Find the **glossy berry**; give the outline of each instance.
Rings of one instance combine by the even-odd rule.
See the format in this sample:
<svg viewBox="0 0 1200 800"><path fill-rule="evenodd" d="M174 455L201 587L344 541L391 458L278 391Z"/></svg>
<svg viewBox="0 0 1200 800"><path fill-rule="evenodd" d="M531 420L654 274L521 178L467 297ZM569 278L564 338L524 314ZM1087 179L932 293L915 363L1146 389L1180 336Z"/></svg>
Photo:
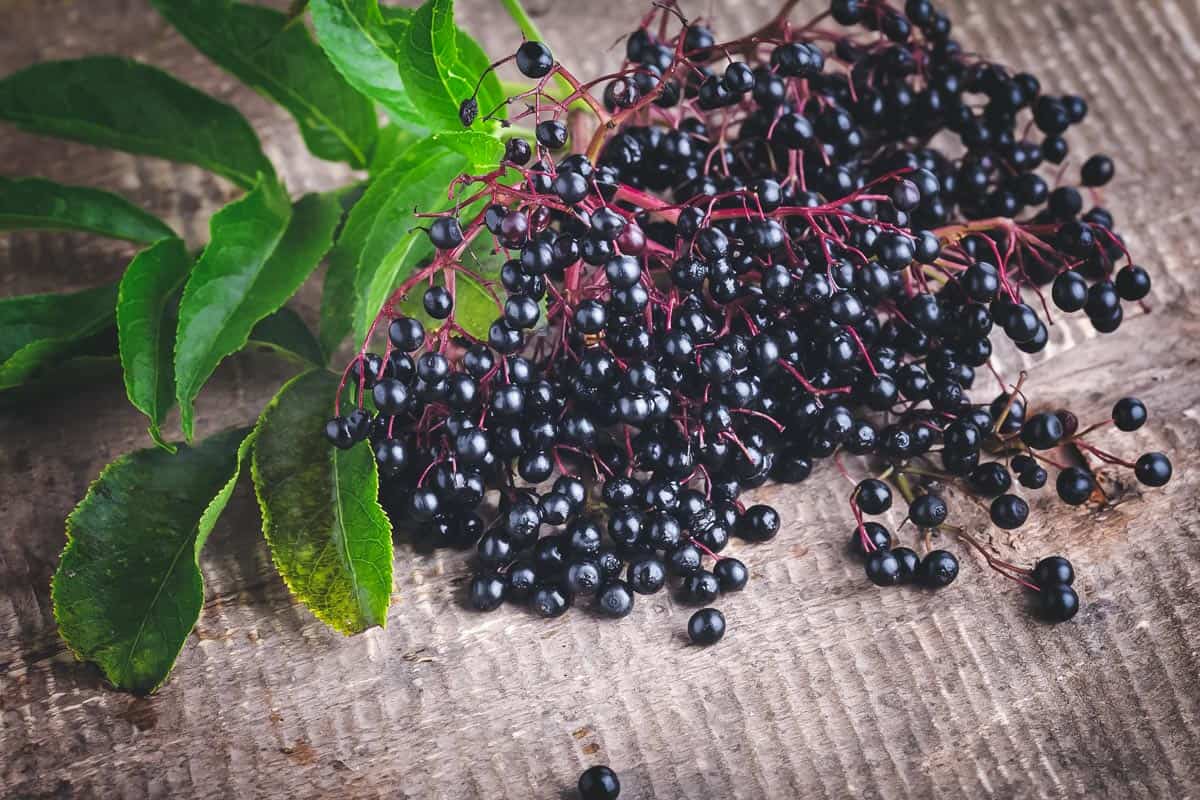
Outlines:
<svg viewBox="0 0 1200 800"><path fill-rule="evenodd" d="M899 584L902 579L902 568L900 560L889 550L877 550L868 555L865 562L865 570L867 578L877 586L890 586Z"/></svg>
<svg viewBox="0 0 1200 800"><path fill-rule="evenodd" d="M1146 422L1148 415L1145 405L1137 398L1127 397L1117 401L1113 408L1112 419L1119 430L1129 432L1139 429Z"/></svg>
<svg viewBox="0 0 1200 800"><path fill-rule="evenodd" d="M993 523L1002 529L1014 529L1024 524L1028 517L1029 511L1028 504L1020 497L1010 494L1004 494L994 499L990 507L990 516Z"/></svg>
<svg viewBox="0 0 1200 800"><path fill-rule="evenodd" d="M1033 581L1040 587L1056 585L1069 585L1073 583L1074 577L1074 571L1071 562L1062 556L1050 556L1037 562L1032 572Z"/></svg>
<svg viewBox="0 0 1200 800"><path fill-rule="evenodd" d="M572 602L571 597L557 586L547 585L536 588L530 596L530 604L535 613L542 617L551 618L560 616L568 610Z"/></svg>
<svg viewBox="0 0 1200 800"><path fill-rule="evenodd" d="M1037 597L1038 614L1047 621L1055 623L1068 621L1074 617L1079 607L1079 599L1077 594L1071 586L1063 584L1054 584L1041 587Z"/></svg>
<svg viewBox="0 0 1200 800"><path fill-rule="evenodd" d="M748 581L749 575L747 568L740 560L727 557L717 561L713 568L713 572L719 583L721 592L739 591L744 588Z"/></svg>
<svg viewBox="0 0 1200 800"><path fill-rule="evenodd" d="M616 773L608 767L603 765L597 765L586 770L580 775L577 787L581 800L616 800L620 793L620 782Z"/></svg>
<svg viewBox="0 0 1200 800"><path fill-rule="evenodd" d="M947 505L941 497L931 494L926 494L914 499L909 508L909 516L913 523L922 528L935 528L947 519L948 513Z"/></svg>
<svg viewBox="0 0 1200 800"><path fill-rule="evenodd" d="M631 613L634 605L634 594L629 584L621 580L611 580L601 586L596 595L595 607L603 614L610 617L618 618L626 616Z"/></svg>
<svg viewBox="0 0 1200 800"><path fill-rule="evenodd" d="M892 554L896 559L900 567L899 574L899 583L911 583L917 579L920 563L920 559L917 553L910 548L900 547L892 550Z"/></svg>
<svg viewBox="0 0 1200 800"><path fill-rule="evenodd" d="M1089 499L1095 487L1094 480L1091 475L1082 469L1075 467L1070 467L1061 471L1056 480L1056 490L1059 497L1066 503L1070 505L1081 505Z"/></svg>
<svg viewBox="0 0 1200 800"><path fill-rule="evenodd" d="M890 532L884 526L874 522L866 521L861 530L857 527L852 531L849 542L849 548L852 554L865 558L870 554L863 544L863 531L872 546L873 550L886 550L891 547L892 539Z"/></svg>
<svg viewBox="0 0 1200 800"><path fill-rule="evenodd" d="M492 611L499 607L503 602L507 588L507 581L497 573L477 573L472 579L469 589L469 599L473 608L482 611Z"/></svg>
<svg viewBox="0 0 1200 800"><path fill-rule="evenodd" d="M724 615L718 610L714 608L704 608L694 613L688 622L688 634L691 641L698 645L708 645L715 644L724 636L726 628L726 621Z"/></svg>
<svg viewBox="0 0 1200 800"><path fill-rule="evenodd" d="M554 61L550 49L543 43L535 41L525 41L516 53L516 62L519 71L527 77L535 79L541 78L547 75L553 67Z"/></svg>
<svg viewBox="0 0 1200 800"><path fill-rule="evenodd" d="M457 219L453 217L440 217L433 222L429 230L429 237L434 246L440 250L448 250L456 247L464 241L463 232Z"/></svg>
<svg viewBox="0 0 1200 800"><path fill-rule="evenodd" d="M1146 486L1159 487L1166 485L1170 480L1172 473L1172 466L1166 455L1160 452L1150 452L1139 457L1135 466L1135 473L1138 481Z"/></svg>
<svg viewBox="0 0 1200 800"><path fill-rule="evenodd" d="M918 579L924 586L935 589L945 587L954 581L958 574L959 566L957 558L950 552L943 550L936 550L931 552L921 561L918 571Z"/></svg>
<svg viewBox="0 0 1200 800"><path fill-rule="evenodd" d="M858 484L855 495L855 502L863 513L875 515L885 513L892 505L892 493L885 482L875 479L865 479Z"/></svg>

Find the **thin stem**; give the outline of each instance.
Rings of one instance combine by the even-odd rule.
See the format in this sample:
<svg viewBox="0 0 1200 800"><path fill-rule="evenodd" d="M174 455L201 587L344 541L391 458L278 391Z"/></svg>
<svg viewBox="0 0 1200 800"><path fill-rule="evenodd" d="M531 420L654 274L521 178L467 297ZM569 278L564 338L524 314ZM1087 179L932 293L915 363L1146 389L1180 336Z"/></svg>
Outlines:
<svg viewBox="0 0 1200 800"><path fill-rule="evenodd" d="M524 8L519 0L500 0L502 5L527 39L544 42L545 38L535 22ZM574 92L574 87L560 74L556 74L556 79L568 94Z"/></svg>

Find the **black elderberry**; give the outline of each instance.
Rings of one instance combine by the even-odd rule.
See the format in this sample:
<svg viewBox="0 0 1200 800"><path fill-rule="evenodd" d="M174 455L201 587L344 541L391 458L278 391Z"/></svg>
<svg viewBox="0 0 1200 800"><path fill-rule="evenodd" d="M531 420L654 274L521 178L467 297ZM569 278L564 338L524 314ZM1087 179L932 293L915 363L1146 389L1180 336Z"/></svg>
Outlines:
<svg viewBox="0 0 1200 800"><path fill-rule="evenodd" d="M990 516L993 523L1004 529L1013 529L1022 526L1028 517L1029 509L1028 504L1020 497L1010 494L1003 494L993 500L990 509Z"/></svg>
<svg viewBox="0 0 1200 800"><path fill-rule="evenodd" d="M926 494L914 499L909 508L909 516L913 523L922 528L935 528L946 520L948 513L947 505L941 497L931 494Z"/></svg>
<svg viewBox="0 0 1200 800"><path fill-rule="evenodd" d="M508 585L505 578L495 573L486 572L477 574L472 579L469 589L469 599L473 608L482 611L489 611L494 610L500 606L505 598Z"/></svg>
<svg viewBox="0 0 1200 800"><path fill-rule="evenodd" d="M716 643L724 636L726 628L726 621L724 615L718 610L714 608L704 608L694 613L688 622L688 634L691 641L698 645L711 645Z"/></svg>
<svg viewBox="0 0 1200 800"><path fill-rule="evenodd" d="M1056 480L1056 490L1059 497L1069 505L1081 505L1089 499L1095 487L1095 482L1091 475L1079 467L1070 467L1061 471Z"/></svg>
<svg viewBox="0 0 1200 800"><path fill-rule="evenodd" d="M431 224L429 231L429 237L434 246L440 250L448 250L458 246L464 241L463 232L457 219L453 217L440 217Z"/></svg>
<svg viewBox="0 0 1200 800"><path fill-rule="evenodd" d="M666 567L660 559L652 555L643 555L630 561L627 570L627 580L632 589L639 594L652 594L657 592L664 586L667 576Z"/></svg>
<svg viewBox="0 0 1200 800"><path fill-rule="evenodd" d="M1114 406L1112 412L1112 419L1119 430L1129 432L1139 429L1147 421L1148 413L1144 404L1136 398L1126 397L1118 401Z"/></svg>
<svg viewBox="0 0 1200 800"><path fill-rule="evenodd" d="M1139 457L1135 466L1135 473L1138 481L1146 486L1159 487L1166 485L1170 480L1172 473L1172 466L1166 455L1160 452L1150 452Z"/></svg>
<svg viewBox="0 0 1200 800"><path fill-rule="evenodd" d="M759 504L749 508L739 521L737 531L740 536L751 541L766 541L775 537L780 527L780 518L777 511L773 507Z"/></svg>
<svg viewBox="0 0 1200 800"><path fill-rule="evenodd" d="M885 482L875 479L865 479L858 484L855 493L855 502L862 511L867 514L877 515L885 512L892 506L892 493Z"/></svg>
<svg viewBox="0 0 1200 800"><path fill-rule="evenodd" d="M535 41L525 41L518 50L516 54L516 61L519 71L527 77L536 79L541 78L548 74L553 67L554 61L550 49L543 43Z"/></svg>
<svg viewBox="0 0 1200 800"><path fill-rule="evenodd" d="M1064 584L1052 584L1040 588L1037 599L1039 613L1046 621L1055 623L1068 621L1074 617L1079 607L1079 597L1073 588Z"/></svg>
<svg viewBox="0 0 1200 800"><path fill-rule="evenodd" d="M865 562L865 571L869 580L877 586L891 586L899 584L902 579L901 561L889 550L880 549L873 552L868 555Z"/></svg>
<svg viewBox="0 0 1200 800"><path fill-rule="evenodd" d="M1074 577L1073 567L1069 560L1060 556L1052 556L1039 560L1032 572L1033 581L1040 587L1047 587L1057 585L1069 585L1073 583Z"/></svg>
<svg viewBox="0 0 1200 800"><path fill-rule="evenodd" d="M573 601L572 595L555 585L542 585L536 587L530 595L530 605L534 612L541 617L550 618L561 616L569 609Z"/></svg>
<svg viewBox="0 0 1200 800"><path fill-rule="evenodd" d="M1149 274L1142 267L1130 264L1123 267L1118 271L1115 280L1115 288L1121 299L1132 302L1140 300L1146 297L1150 291L1151 285Z"/></svg>
<svg viewBox="0 0 1200 800"><path fill-rule="evenodd" d="M945 587L954 581L958 574L959 566L957 558L950 552L943 550L936 550L929 553L920 563L918 570L918 579L924 586L935 589Z"/></svg>

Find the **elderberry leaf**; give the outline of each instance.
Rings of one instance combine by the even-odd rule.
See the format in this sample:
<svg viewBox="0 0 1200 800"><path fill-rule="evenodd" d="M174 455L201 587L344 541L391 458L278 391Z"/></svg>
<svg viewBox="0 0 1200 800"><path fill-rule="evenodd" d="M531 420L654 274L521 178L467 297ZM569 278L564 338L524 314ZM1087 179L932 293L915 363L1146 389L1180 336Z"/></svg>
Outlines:
<svg viewBox="0 0 1200 800"><path fill-rule="evenodd" d="M19 385L66 352L76 349L80 343L101 335L112 325L117 294L117 285L109 285L67 294L28 295L0 300L0 390Z"/></svg>
<svg viewBox="0 0 1200 800"><path fill-rule="evenodd" d="M252 474L273 562L291 592L327 625L345 634L355 634L373 626L385 626L392 586L392 542L389 521L377 500L378 472L370 448L361 445L344 450L331 447L320 432L331 411L331 399L337 394L338 378L325 370L313 370L297 377L284 386L260 416L252 461Z"/></svg>
<svg viewBox="0 0 1200 800"><path fill-rule="evenodd" d="M131 404L149 417L149 435L160 447L170 448L161 435L160 427L175 402L173 354L175 322L175 305L193 263L182 240L172 237L163 239L138 254L128 265L120 283L116 309L120 352L127 395Z"/></svg>
<svg viewBox="0 0 1200 800"><path fill-rule="evenodd" d="M341 217L341 208L336 196L313 194L300 199L293 209L283 188L274 180L265 180L242 198L217 212L212 219L210 241L193 268L181 298L175 349L176 397L179 402L183 432L190 440L194 419L193 401L218 364L227 356L243 348L255 324L282 306L315 268L332 243L333 232Z"/></svg>
<svg viewBox="0 0 1200 800"><path fill-rule="evenodd" d="M408 9L388 8L381 10L377 0L312 0L311 11L318 41L330 60L342 75L357 91L379 103L396 124L412 131L425 131L428 122L414 105L405 87L397 64L398 54L395 36L403 27L412 12Z"/></svg>
<svg viewBox="0 0 1200 800"><path fill-rule="evenodd" d="M259 174L274 175L274 170L262 151L254 131L238 111L152 67L121 58L101 56L36 64L0 80L0 117L27 131L200 166L247 188L254 185Z"/></svg>
<svg viewBox="0 0 1200 800"><path fill-rule="evenodd" d="M353 88L313 41L304 25L292 22L286 14L265 7L234 3L214 3L209 0L152 0L156 9L202 53L257 91L285 107L295 119L308 149L316 156L331 161L344 161L356 167L366 167L378 131L373 103Z"/></svg>
<svg viewBox="0 0 1200 800"><path fill-rule="evenodd" d="M478 61L480 50L467 44L460 53L459 39L470 39L455 26L453 16L453 0L427 0L413 15L400 33L398 50L401 76L415 105L430 119L434 130L461 130L463 126L458 113L461 102L474 94L481 72ZM486 129L492 124L478 119L473 125L478 129Z"/></svg>
<svg viewBox="0 0 1200 800"><path fill-rule="evenodd" d="M415 213L432 213L447 209L453 204L447 187L464 169L466 161L463 155L432 145L416 145L401 160L405 168L401 182L395 185L373 221L355 270L353 328L356 341L365 340L375 318L391 294L419 261L432 253L433 249L428 236L420 227L424 222Z"/></svg>
<svg viewBox="0 0 1200 800"><path fill-rule="evenodd" d="M378 141L370 163L367 168L369 175L373 177L379 177L400 156L415 143L423 137L411 130L390 123L381 128Z"/></svg>
<svg viewBox="0 0 1200 800"><path fill-rule="evenodd" d="M136 451L117 459L105 468L67 520L67 544L52 582L51 595L59 632L77 658L95 663L115 687L141 693L154 691L165 680L202 610L205 588L199 566L199 554L232 493L254 434L243 428L214 435L195 446L183 445L173 454L154 448Z"/></svg>
<svg viewBox="0 0 1200 800"><path fill-rule="evenodd" d="M416 156L428 144L427 140L422 140L400 151L391 163L375 171L367 188L347 215L336 245L331 252L324 282L320 315L320 341L324 352L332 353L352 329L355 304L355 274L360 257L377 216L389 199L408 179L408 174L414 163L420 163Z"/></svg>
<svg viewBox="0 0 1200 800"><path fill-rule="evenodd" d="M432 141L467 157L467 168L471 170L483 170L494 169L503 158L505 146L499 139L489 134L475 131L449 131L436 133L432 137Z"/></svg>
<svg viewBox="0 0 1200 800"><path fill-rule="evenodd" d="M301 362L308 366L320 366L324 364L325 358L317 338L298 313L289 307L284 306L258 323L250 333L248 345L267 349L285 357Z"/></svg>
<svg viewBox="0 0 1200 800"><path fill-rule="evenodd" d="M39 178L25 178L13 179L0 177L0 230L40 230L81 231L134 242L149 243L173 235L172 230L155 216L144 211L118 195L88 187L70 186Z"/></svg>
<svg viewBox="0 0 1200 800"><path fill-rule="evenodd" d="M456 42L461 72L474 84L482 74L484 78L480 84L477 99L481 114L501 118L507 118L506 97L500 80L495 71L489 71L491 60L479 44L464 29L458 28L456 32Z"/></svg>

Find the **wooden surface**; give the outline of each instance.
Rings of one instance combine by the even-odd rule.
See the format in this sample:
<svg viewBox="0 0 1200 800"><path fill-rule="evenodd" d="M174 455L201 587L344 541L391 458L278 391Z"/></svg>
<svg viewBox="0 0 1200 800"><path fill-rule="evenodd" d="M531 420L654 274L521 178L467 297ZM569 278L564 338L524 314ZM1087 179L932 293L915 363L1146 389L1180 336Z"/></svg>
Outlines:
<svg viewBox="0 0 1200 800"><path fill-rule="evenodd" d="M462 609L463 556L417 557L401 546L389 626L348 640L330 632L290 598L269 564L251 494L242 486L203 553L209 592L204 613L166 688L147 700L109 691L94 669L74 662L56 636L47 587L64 539L62 519L107 461L146 442L143 419L127 404L118 378L72 388L30 409L0 411L0 797L245 797L568 798L580 770L604 762L620 772L625 798L968 797L1193 797L1200 793L1200 522L1195 461L1200 439L1200 321L1196 315L1200 160L1200 6L1193 0L955 0L946 4L967 47L1038 72L1049 91L1081 91L1091 103L1091 118L1071 139L1077 154L1102 146L1118 160L1118 175L1104 199L1155 282L1152 314L1131 318L1113 338L1056 325L1051 350L1035 359L1029 391L1046 406L1070 404L1085 421L1099 417L1119 395L1139 394L1151 408L1151 422L1138 433L1099 439L1127 456L1162 448L1175 460L1176 479L1163 491L1143 492L1125 475L1109 478L1112 507L1071 509L1037 499L1035 523L992 541L1016 562L1062 551L1075 561L1084 608L1071 624L1050 628L1031 619L1021 592L964 552L961 578L945 592L876 591L841 550L850 530L842 500L848 486L827 467L798 489L759 491L785 514L786 528L771 544L731 548L753 572L749 591L722 601L731 629L719 647L690 648L682 634L689 612L665 595L639 599L633 617L614 624L577 611L550 623L510 608L485 616ZM246 110L294 192L334 185L344 174L305 155L291 120L204 61L158 20L143 0L0 0L0 73L43 59L119 51L157 64ZM25 136L6 128L0 135L0 173L39 175L118 190L202 242L208 217L232 190L199 170ZM130 249L76 235L19 234L0 237L0 295L87 286L118 277ZM584 75L617 58L609 46L644 3L540 0L541 20L557 53ZM242 356L224 365L199 402L203 433L252 419L286 371L270 359ZM491 0L460 0L461 17L495 54L516 40ZM694 14L714 11L729 35L750 30L769 2L684 2ZM959 499L952 512L986 533L986 516ZM309 287L299 305L311 313L319 296Z"/></svg>

